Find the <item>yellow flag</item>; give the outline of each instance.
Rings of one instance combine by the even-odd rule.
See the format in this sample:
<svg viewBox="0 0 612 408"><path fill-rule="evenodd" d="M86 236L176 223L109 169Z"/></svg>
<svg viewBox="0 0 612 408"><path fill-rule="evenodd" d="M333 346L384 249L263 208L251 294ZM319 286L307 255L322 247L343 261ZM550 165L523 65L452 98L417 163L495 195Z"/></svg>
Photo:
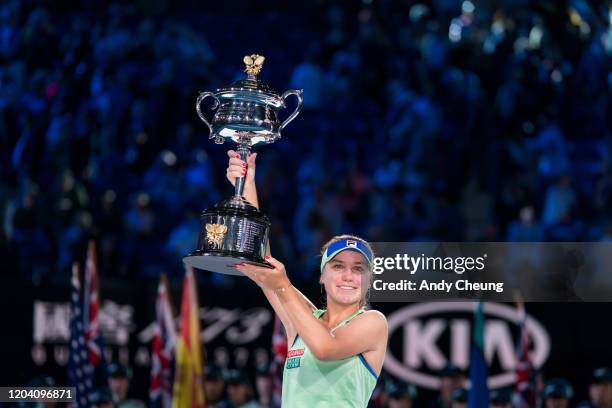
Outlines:
<svg viewBox="0 0 612 408"><path fill-rule="evenodd" d="M199 312L195 279L192 268L187 268L184 280L181 306L180 329L176 352L176 365L172 404L173 408L206 408L203 379L203 362L200 335Z"/></svg>

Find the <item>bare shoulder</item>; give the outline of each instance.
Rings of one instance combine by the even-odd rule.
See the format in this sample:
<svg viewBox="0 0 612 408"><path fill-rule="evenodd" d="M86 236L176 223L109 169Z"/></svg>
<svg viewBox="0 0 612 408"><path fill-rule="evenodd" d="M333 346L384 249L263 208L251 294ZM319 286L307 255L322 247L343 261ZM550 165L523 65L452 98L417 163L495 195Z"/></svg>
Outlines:
<svg viewBox="0 0 612 408"><path fill-rule="evenodd" d="M386 332L388 327L386 318L384 314L379 311L375 310L367 310L355 319L361 322L360 325L366 325L374 330L378 331L383 330Z"/></svg>
<svg viewBox="0 0 612 408"><path fill-rule="evenodd" d="M386 316L378 310L367 310L358 317L361 318L361 323L362 331L370 340L367 350L376 354L381 354L383 359L386 348L388 339L388 326ZM369 362L378 361L377 358L366 354L366 358L375 359ZM380 364L378 363L373 364L377 367L378 372L380 372Z"/></svg>
<svg viewBox="0 0 612 408"><path fill-rule="evenodd" d="M363 314L364 316L368 316L369 319L375 319L381 321L387 322L386 316L381 312L377 310L366 310Z"/></svg>
<svg viewBox="0 0 612 408"><path fill-rule="evenodd" d="M386 317L378 311L368 310L352 319L349 324L344 324L333 332L333 336L336 340L336 352L332 354L335 360L363 353L365 358L379 370L385 352L388 339L388 331Z"/></svg>

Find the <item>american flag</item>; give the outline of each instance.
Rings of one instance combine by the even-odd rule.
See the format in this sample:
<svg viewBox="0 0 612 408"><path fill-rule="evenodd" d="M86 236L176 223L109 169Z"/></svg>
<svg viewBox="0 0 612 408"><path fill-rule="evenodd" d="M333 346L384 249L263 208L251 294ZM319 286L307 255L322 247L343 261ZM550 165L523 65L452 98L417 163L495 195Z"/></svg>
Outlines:
<svg viewBox="0 0 612 408"><path fill-rule="evenodd" d="M168 289L167 280L164 274L162 274L160 280L157 293L156 306L156 313L157 317L152 345L152 358L151 375L150 398L152 407L160 407L167 408L172 406L172 390L173 386L172 377L171 361L174 355L176 343L176 329Z"/></svg>
<svg viewBox="0 0 612 408"><path fill-rule="evenodd" d="M98 314L99 308L98 285L96 262L95 243L90 241L88 247L85 274L85 314L84 321L86 325L85 332L85 336L87 347L89 362L95 370L102 359L102 354L100 344L100 339Z"/></svg>
<svg viewBox="0 0 612 408"><path fill-rule="evenodd" d="M76 398L72 403L72 407L76 408L90 406L89 399L89 395L92 390L92 371L87 356L81 306L80 285L78 269L78 265L74 263L72 272L71 289L71 324L70 347L70 353L68 373L68 382L69 386L76 387Z"/></svg>
<svg viewBox="0 0 612 408"><path fill-rule="evenodd" d="M272 355L273 353L272 363L270 367L270 372L272 379L272 400L271 407L276 408L281 407L282 391L282 382L283 370L288 351L287 337L281 321L276 314L273 328L272 343Z"/></svg>
<svg viewBox="0 0 612 408"><path fill-rule="evenodd" d="M529 355L530 345L530 340L529 333L526 326L526 313L523 303L519 300L517 303L517 308L520 332L520 338L516 353L516 373L515 396L515 407L520 408L525 408L534 407L536 403L535 382L533 366Z"/></svg>

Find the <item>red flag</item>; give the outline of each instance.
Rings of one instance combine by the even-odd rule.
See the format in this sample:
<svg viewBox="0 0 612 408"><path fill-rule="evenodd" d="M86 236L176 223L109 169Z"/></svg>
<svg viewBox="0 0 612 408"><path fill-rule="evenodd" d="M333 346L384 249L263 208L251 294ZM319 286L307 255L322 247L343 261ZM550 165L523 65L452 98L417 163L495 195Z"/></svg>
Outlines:
<svg viewBox="0 0 612 408"><path fill-rule="evenodd" d="M156 315L155 332L152 344L152 355L151 376L150 395L151 405L154 407L170 408L172 404L172 378L171 361L174 354L176 343L176 330L167 281L165 274L162 274L159 282L156 301Z"/></svg>
<svg viewBox="0 0 612 408"><path fill-rule="evenodd" d="M288 350L287 337L282 322L276 314L275 316L272 339L272 363L270 367L270 372L272 380L272 407L281 407L282 389L282 382L283 370Z"/></svg>
<svg viewBox="0 0 612 408"><path fill-rule="evenodd" d="M85 336L87 347L89 361L94 370L102 358L99 337L100 336L98 315L99 309L98 280L97 274L95 245L93 241L89 241L86 263L85 276L85 305L84 310Z"/></svg>

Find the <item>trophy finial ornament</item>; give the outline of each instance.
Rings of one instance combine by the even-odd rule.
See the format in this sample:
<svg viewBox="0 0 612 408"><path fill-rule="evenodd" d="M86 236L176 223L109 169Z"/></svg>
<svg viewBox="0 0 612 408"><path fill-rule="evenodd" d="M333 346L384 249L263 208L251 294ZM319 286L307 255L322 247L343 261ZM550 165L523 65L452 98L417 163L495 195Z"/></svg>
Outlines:
<svg viewBox="0 0 612 408"><path fill-rule="evenodd" d="M226 142L233 142L239 144L247 144L252 147L270 144L281 138L282 131L299 113L303 105L302 90L296 89L287 90L283 93L278 93L257 77L263 66L266 57L256 54L252 54L243 57L245 67L246 77L238 80L231 84L220 88L213 92L200 92L196 102L196 110L199 117L207 126L209 130L209 137L219 144ZM278 113L287 107L287 99L294 95L298 103L293 112L288 115L284 121L279 120ZM208 98L212 99L212 104L207 105L214 113L211 121L204 114L204 110L200 105Z"/></svg>
<svg viewBox="0 0 612 408"><path fill-rule="evenodd" d="M263 67L263 64L265 60L265 57L257 54L251 54L253 55L248 55L243 58L243 62L244 62L246 66L244 71L249 75L258 75Z"/></svg>

